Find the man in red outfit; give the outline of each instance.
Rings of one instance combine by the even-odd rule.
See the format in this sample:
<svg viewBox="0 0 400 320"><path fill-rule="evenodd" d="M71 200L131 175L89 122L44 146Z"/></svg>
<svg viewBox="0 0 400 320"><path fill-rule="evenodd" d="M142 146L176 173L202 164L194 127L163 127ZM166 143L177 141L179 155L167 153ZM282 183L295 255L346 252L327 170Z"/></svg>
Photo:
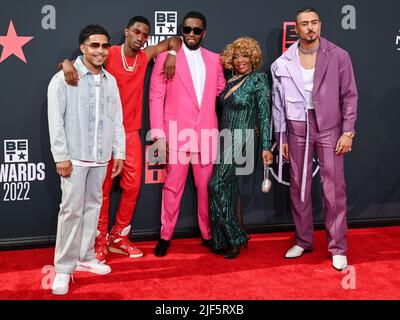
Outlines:
<svg viewBox="0 0 400 320"><path fill-rule="evenodd" d="M126 158L120 180L122 191L115 222L109 235L108 231L110 192L113 182L111 177L113 168L113 160L109 163L107 175L103 185L103 202L100 214L95 246L96 258L103 263L109 251L124 254L130 257L135 258L143 256L142 250L134 246L128 237L131 229L131 223L140 189L142 173L142 146L139 132L142 121L142 104L144 80L148 62L161 52L169 50L169 60L165 65L165 75L168 79L172 77L175 69L176 52L180 50L181 40L177 37L169 38L155 46L151 46L141 49L149 37L150 29L150 21L146 18L139 15L130 19L125 30L125 43L118 46L112 46L109 50L109 55L105 67L117 80L123 109L123 121L126 137ZM64 61L62 65L68 84L77 84L78 76L70 61Z"/></svg>

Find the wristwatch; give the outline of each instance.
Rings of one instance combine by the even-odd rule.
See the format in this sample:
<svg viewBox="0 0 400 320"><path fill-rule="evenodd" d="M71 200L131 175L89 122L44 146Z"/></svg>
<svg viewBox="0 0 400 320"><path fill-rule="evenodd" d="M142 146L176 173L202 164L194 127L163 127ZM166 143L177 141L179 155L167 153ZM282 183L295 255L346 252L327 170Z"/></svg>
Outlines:
<svg viewBox="0 0 400 320"><path fill-rule="evenodd" d="M173 50L169 50L168 53L169 54L175 56L177 56L177 52Z"/></svg>
<svg viewBox="0 0 400 320"><path fill-rule="evenodd" d="M355 134L354 132L344 132L341 134L348 136L350 138L354 138Z"/></svg>

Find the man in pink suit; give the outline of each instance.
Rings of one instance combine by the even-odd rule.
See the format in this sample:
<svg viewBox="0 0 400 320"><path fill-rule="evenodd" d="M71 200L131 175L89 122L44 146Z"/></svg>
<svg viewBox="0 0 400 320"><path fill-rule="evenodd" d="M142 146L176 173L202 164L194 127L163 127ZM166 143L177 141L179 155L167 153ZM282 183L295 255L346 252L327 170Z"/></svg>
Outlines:
<svg viewBox="0 0 400 320"><path fill-rule="evenodd" d="M305 252L311 251L313 247L313 230L311 193L313 156L315 150L318 156L323 192L323 199L328 245L328 250L332 256L332 264L335 269L342 270L347 267L347 224L346 213L347 209L343 160L343 155L351 151L356 117L358 95L351 61L348 53L320 36L321 22L316 9L308 8L299 11L296 18L296 30L300 39L272 64L271 68L273 79L273 114L276 136L280 154L280 164L283 157L290 160L290 193L292 214L296 228L296 243L286 253L285 258L298 258Z"/></svg>
<svg viewBox="0 0 400 320"><path fill-rule="evenodd" d="M216 158L218 127L215 106L217 97L226 84L219 55L200 47L202 41L205 36L206 20L200 12L189 12L184 17L182 30L183 36L183 45L177 54L176 65L176 76L170 80L166 80L162 70L167 53L158 55L152 74L150 89L150 119L151 135L156 141L156 149L162 154L168 147L167 173L162 196L161 220L162 224L160 239L155 249L155 255L160 257L165 256L170 244L179 213L181 200L190 163L192 166L197 193L198 221L204 245L210 247L211 234L210 229L208 203L208 183L211 177L213 169L213 162Z"/></svg>

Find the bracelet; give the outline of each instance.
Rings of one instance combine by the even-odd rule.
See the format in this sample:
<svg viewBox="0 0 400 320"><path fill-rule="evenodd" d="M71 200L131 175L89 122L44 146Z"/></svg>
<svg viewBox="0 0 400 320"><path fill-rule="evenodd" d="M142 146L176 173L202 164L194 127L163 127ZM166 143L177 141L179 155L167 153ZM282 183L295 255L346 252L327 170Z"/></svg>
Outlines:
<svg viewBox="0 0 400 320"><path fill-rule="evenodd" d="M177 52L174 50L170 50L169 49L168 54L175 56L177 56Z"/></svg>
<svg viewBox="0 0 400 320"><path fill-rule="evenodd" d="M350 138L354 138L355 134L354 132L344 132L341 134L348 136Z"/></svg>

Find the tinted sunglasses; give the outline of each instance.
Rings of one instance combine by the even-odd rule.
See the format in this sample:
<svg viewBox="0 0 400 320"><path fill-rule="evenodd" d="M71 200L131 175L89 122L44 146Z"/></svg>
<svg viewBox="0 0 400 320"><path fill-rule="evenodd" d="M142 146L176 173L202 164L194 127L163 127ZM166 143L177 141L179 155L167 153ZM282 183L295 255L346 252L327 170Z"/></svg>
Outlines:
<svg viewBox="0 0 400 320"><path fill-rule="evenodd" d="M97 49L101 46L104 49L109 49L111 45L109 44L111 43L105 43L101 44L97 42L93 42L88 44L83 44L86 45L92 48L93 49Z"/></svg>
<svg viewBox="0 0 400 320"><path fill-rule="evenodd" d="M141 31L142 30L140 30L136 28L132 29L134 30L128 29L128 31L138 36L141 35L143 35L144 40L147 40L149 36L149 34Z"/></svg>
<svg viewBox="0 0 400 320"><path fill-rule="evenodd" d="M196 36L197 34L197 36L201 34L204 30L204 29L197 27L193 28L189 27L182 27L182 30L184 34L189 34L193 31Z"/></svg>

